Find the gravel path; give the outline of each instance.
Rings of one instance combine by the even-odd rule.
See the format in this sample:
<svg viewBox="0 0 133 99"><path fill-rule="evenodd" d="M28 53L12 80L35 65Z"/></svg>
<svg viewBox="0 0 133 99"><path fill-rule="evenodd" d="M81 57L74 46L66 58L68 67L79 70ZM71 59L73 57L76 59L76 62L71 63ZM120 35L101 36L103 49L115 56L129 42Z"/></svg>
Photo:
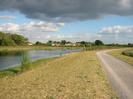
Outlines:
<svg viewBox="0 0 133 99"><path fill-rule="evenodd" d="M108 51L99 51L101 52L97 52L97 55L103 64L103 66L105 70L112 85L121 99L133 99L133 67L130 65L112 56L107 54Z"/></svg>

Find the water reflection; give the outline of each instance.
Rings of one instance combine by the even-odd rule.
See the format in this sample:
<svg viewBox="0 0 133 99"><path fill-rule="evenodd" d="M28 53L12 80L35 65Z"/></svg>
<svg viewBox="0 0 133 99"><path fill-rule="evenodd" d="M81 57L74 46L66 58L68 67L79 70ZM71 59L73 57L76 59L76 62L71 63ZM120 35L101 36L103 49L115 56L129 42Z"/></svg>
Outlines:
<svg viewBox="0 0 133 99"><path fill-rule="evenodd" d="M8 51L4 50L6 51L0 51L0 56L19 56L23 54L25 52L23 51Z"/></svg>

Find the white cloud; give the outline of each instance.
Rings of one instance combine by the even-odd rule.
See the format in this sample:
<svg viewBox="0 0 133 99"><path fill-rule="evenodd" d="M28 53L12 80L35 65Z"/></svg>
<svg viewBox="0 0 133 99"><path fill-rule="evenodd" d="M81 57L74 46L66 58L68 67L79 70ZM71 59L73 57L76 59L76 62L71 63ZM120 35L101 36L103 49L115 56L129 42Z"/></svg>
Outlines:
<svg viewBox="0 0 133 99"><path fill-rule="evenodd" d="M72 33L64 34L58 33L61 27L62 27L66 24L62 23L55 23L37 22L30 22L30 23L19 25L20 24L15 24L11 23L0 25L0 31L11 32L16 33L20 33L20 34L25 36L25 37L29 38L29 40L34 42L36 41L40 41L45 42L49 40L63 40L63 39L75 42L78 41L83 41L81 40L89 41L93 41L97 39L103 40L106 43L133 43L133 25L127 26L123 26L119 25L107 27L102 28L98 33Z"/></svg>
<svg viewBox="0 0 133 99"><path fill-rule="evenodd" d="M55 33L56 34L45 34L45 36L41 36L41 37L40 41L44 42L49 40L53 40L57 41L64 40L75 42L82 41L95 41L96 39L100 39L100 36L98 34L86 33L70 33L72 34L69 33L68 35ZM34 39L36 39L35 37Z"/></svg>
<svg viewBox="0 0 133 99"><path fill-rule="evenodd" d="M20 29L27 31L31 30L34 31L35 30L47 32L55 32L59 31L59 28L63 26L59 25L61 23L52 23L38 22L39 23L35 22L31 22L28 24L22 25L24 26Z"/></svg>
<svg viewBox="0 0 133 99"><path fill-rule="evenodd" d="M104 27L104 28L100 30L100 33L133 33L133 26L132 25L130 26L125 26L115 25L117 26L108 27Z"/></svg>
<svg viewBox="0 0 133 99"><path fill-rule="evenodd" d="M57 33L36 33L33 35L31 36L34 38L30 39L36 41L38 40L43 41L41 42L45 42L49 40L63 40L63 39L74 42L85 40L83 41L94 41L98 39L99 39L105 42L106 43L133 43L133 26L124 26L116 25L118 26L106 27L104 28L99 31L97 32L99 33L71 33L65 34L61 33L63 34ZM39 39L37 37L36 39L37 35L39 35Z"/></svg>
<svg viewBox="0 0 133 99"><path fill-rule="evenodd" d="M19 25L21 24L10 23L2 24L0 26L0 31L2 31L8 33L16 33L22 35L26 37L31 41L35 42L36 41L46 41L50 39L54 39L55 37L56 41L59 37L59 35L54 32L58 32L60 28L64 26L66 24L64 23L50 23L39 21L41 22L32 22Z"/></svg>
<svg viewBox="0 0 133 99"><path fill-rule="evenodd" d="M22 32L26 32L34 31L38 32L36 31L40 32L38 31L45 32L55 32L59 31L59 30L63 25L64 27L64 23L48 23L40 21L41 22L34 22L26 23L21 25L13 23L8 23L0 25L0 31L9 32L17 32L15 33Z"/></svg>
<svg viewBox="0 0 133 99"><path fill-rule="evenodd" d="M111 43L109 42L114 43L133 43L133 26L132 25L130 26L124 26L116 25L118 26L106 27L105 27L99 31L99 35L101 35L101 39L105 41L106 42L107 42Z"/></svg>
<svg viewBox="0 0 133 99"><path fill-rule="evenodd" d="M8 23L6 24L0 25L0 31L9 32L14 32L19 31L20 27L18 24Z"/></svg>
<svg viewBox="0 0 133 99"><path fill-rule="evenodd" d="M0 16L0 19L5 20L11 20L15 18L15 16Z"/></svg>

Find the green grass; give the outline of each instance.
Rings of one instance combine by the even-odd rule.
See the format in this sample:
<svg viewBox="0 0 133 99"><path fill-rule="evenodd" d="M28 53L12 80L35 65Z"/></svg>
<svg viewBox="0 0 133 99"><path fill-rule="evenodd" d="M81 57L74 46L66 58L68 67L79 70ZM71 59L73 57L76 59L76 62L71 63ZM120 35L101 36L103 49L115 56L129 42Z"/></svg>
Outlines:
<svg viewBox="0 0 133 99"><path fill-rule="evenodd" d="M20 67L22 72L26 71L30 69L31 69L32 65L32 63L28 55L26 54L28 53L24 53L23 52L22 57L21 67Z"/></svg>
<svg viewBox="0 0 133 99"><path fill-rule="evenodd" d="M20 51L25 50L23 51L28 50L69 50L74 49L78 49L81 47L57 47L43 46L0 46L0 52L7 51Z"/></svg>
<svg viewBox="0 0 133 99"><path fill-rule="evenodd" d="M128 47L120 46L110 46L102 45L98 46L95 45L91 46L84 47L84 50L90 51L93 50L95 51L96 49L98 51L99 50L112 49L127 48Z"/></svg>
<svg viewBox="0 0 133 99"><path fill-rule="evenodd" d="M29 70L35 69L35 68L39 67L39 65L43 63L43 64L47 64L46 63L51 61L55 59L56 58L49 58L45 59L41 59L33 62L29 65L30 64L26 64L27 66L26 68L24 63L23 65L12 68L11 68L4 70L0 71L0 78L3 78L9 76L7 77L12 76L16 76L18 74L25 72ZM23 67L23 71L22 69Z"/></svg>
<svg viewBox="0 0 133 99"><path fill-rule="evenodd" d="M122 52L122 54L128 56L133 57L133 49L128 49L130 50L126 50Z"/></svg>
<svg viewBox="0 0 133 99"><path fill-rule="evenodd" d="M125 55L122 53L128 50L133 50L133 49L118 49L120 50L116 50L108 53L110 54L117 58L118 58L132 65L133 65L133 57L127 56L129 55Z"/></svg>
<svg viewBox="0 0 133 99"><path fill-rule="evenodd" d="M93 51L89 51L91 52L85 52L75 53L51 60L48 59L47 61L41 60L38 61L33 64L35 69L28 70L28 71L18 75L0 79L0 95L1 99L52 99L116 99L117 97L112 90L107 80L98 60L95 52Z"/></svg>
<svg viewBox="0 0 133 99"><path fill-rule="evenodd" d="M118 48L122 48L125 46L108 46L104 45L100 46L91 45L93 46L82 47L84 46L80 47L57 47L43 46L0 46L0 52L6 51L6 52L11 51L15 51L30 50L68 50L75 49L84 48L84 50L95 50L110 49Z"/></svg>

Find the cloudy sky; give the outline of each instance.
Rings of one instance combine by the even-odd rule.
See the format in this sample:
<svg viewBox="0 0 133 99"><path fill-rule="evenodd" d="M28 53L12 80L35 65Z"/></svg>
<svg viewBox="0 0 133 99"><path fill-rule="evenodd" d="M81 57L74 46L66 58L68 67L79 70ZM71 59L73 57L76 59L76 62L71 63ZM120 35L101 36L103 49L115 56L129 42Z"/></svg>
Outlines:
<svg viewBox="0 0 133 99"><path fill-rule="evenodd" d="M45 42L49 40L63 40L63 39L75 42L84 40L87 41L93 41L97 39L103 40L106 43L133 43L133 0L0 0L0 31L8 32L13 33L17 33L23 35L28 38L31 42L40 41Z"/></svg>

